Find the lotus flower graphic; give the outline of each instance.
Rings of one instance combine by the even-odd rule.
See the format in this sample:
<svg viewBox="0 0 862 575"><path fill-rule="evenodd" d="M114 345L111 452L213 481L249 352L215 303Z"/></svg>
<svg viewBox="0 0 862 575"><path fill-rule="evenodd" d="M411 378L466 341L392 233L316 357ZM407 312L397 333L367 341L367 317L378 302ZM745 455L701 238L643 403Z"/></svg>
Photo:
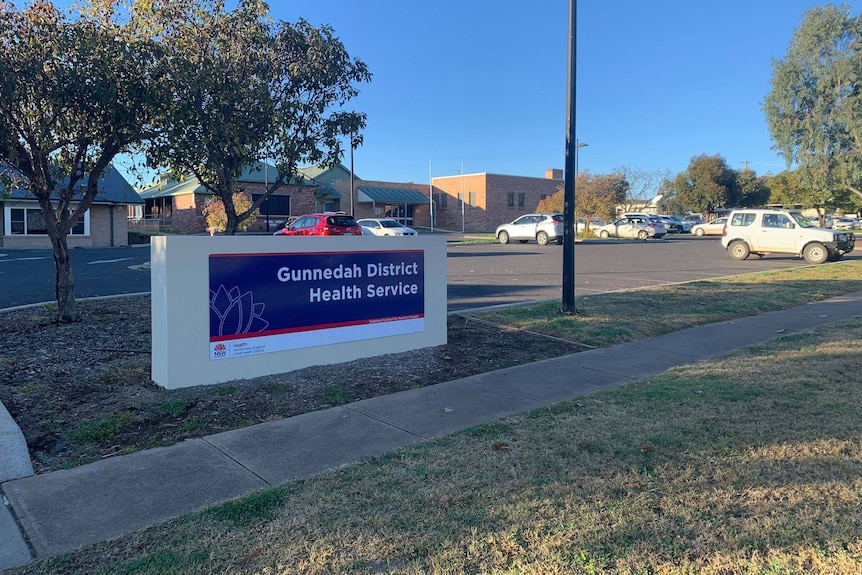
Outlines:
<svg viewBox="0 0 862 575"><path fill-rule="evenodd" d="M210 297L211 335L216 336L234 335L261 332L268 328L269 323L261 317L265 307L265 303L255 303L252 292L241 293L239 288L235 287L228 291L222 284L215 293L210 289Z"/></svg>

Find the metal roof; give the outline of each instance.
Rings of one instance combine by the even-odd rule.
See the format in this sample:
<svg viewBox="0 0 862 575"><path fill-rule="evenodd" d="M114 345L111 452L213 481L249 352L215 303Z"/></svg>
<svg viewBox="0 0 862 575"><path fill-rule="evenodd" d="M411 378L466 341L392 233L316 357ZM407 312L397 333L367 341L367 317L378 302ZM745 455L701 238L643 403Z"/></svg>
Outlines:
<svg viewBox="0 0 862 575"><path fill-rule="evenodd" d="M364 203L368 203L373 202L377 203L400 204L424 204L429 202L429 198L416 190L412 189L406 189L382 187L358 186L357 191L359 192L357 201Z"/></svg>
<svg viewBox="0 0 862 575"><path fill-rule="evenodd" d="M110 165L104 172L103 177L99 180L98 192L93 201L97 204L144 204L143 200L117 169ZM5 199L10 200L35 200L35 196L24 187L20 187L11 191ZM88 182L87 176L79 184L80 192L75 193L72 200L80 200ZM68 177L64 183L68 184Z"/></svg>
<svg viewBox="0 0 862 575"><path fill-rule="evenodd" d="M212 195L209 191L202 185L196 177L191 176L180 181L173 179L166 179L154 182L139 190L140 197L146 199L194 194ZM277 177L277 171L275 167L264 162L257 162L256 164L245 169L241 175L235 180L239 183L271 183ZM313 186L314 182L307 180L307 176L299 175L303 179L302 185Z"/></svg>

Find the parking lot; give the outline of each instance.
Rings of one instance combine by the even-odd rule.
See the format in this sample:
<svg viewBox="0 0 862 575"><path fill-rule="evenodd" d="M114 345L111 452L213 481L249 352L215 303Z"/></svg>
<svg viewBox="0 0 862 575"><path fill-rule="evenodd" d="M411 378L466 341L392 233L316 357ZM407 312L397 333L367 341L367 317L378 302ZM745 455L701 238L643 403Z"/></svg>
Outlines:
<svg viewBox="0 0 862 575"><path fill-rule="evenodd" d="M735 262L725 254L718 237L696 237L680 235L658 240L639 241L595 240L575 244L575 290L578 295L642 287L807 265L802 259L791 256L770 256ZM512 243L508 244L450 245L448 249L448 307L450 311L500 304L561 298L563 246ZM149 248L137 247L79 249L72 251L76 293L79 298L150 291ZM54 264L50 250L0 250L0 308L53 301ZM845 256L845 261L862 258L862 249Z"/></svg>

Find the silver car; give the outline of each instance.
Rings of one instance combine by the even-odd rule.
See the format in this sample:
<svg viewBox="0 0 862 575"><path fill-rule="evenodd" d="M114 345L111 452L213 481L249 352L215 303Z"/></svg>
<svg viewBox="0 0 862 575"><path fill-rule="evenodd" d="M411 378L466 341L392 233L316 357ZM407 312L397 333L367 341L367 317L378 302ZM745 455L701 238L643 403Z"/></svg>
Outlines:
<svg viewBox="0 0 862 575"><path fill-rule="evenodd" d="M537 213L523 215L512 222L498 226L495 232L496 237L501 244L507 244L512 240L516 240L523 244L534 239L539 245L546 245L551 241L556 241L557 245L563 243L563 215L556 213Z"/></svg>
<svg viewBox="0 0 862 575"><path fill-rule="evenodd" d="M857 218L853 216L848 216L846 215L841 217L834 221L833 225L833 229L842 230L847 230L862 229L862 223Z"/></svg>
<svg viewBox="0 0 862 575"><path fill-rule="evenodd" d="M650 218L644 216L632 215L633 216L624 217L597 229L596 233L602 238L616 237L621 238L635 238L643 240L650 238L661 238L668 232L663 224L656 222Z"/></svg>

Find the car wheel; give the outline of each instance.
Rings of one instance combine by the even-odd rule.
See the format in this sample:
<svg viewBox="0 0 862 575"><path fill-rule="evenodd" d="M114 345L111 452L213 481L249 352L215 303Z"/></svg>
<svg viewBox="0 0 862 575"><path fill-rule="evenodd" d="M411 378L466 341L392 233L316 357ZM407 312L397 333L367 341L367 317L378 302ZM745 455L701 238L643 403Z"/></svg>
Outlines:
<svg viewBox="0 0 862 575"><path fill-rule="evenodd" d="M750 254L750 249L748 245L743 241L739 240L734 240L728 247L728 252L730 256L734 259L739 260L744 260L748 258Z"/></svg>
<svg viewBox="0 0 862 575"><path fill-rule="evenodd" d="M829 256L829 252L825 246L818 242L813 242L805 247L803 251L803 257L808 263L815 264L820 264L826 262Z"/></svg>
<svg viewBox="0 0 862 575"><path fill-rule="evenodd" d="M702 228L698 228L697 230L696 228L695 235L698 236L703 236L705 233L703 229Z"/></svg>
<svg viewBox="0 0 862 575"><path fill-rule="evenodd" d="M563 238L557 238L556 241L557 245L562 245L563 243Z"/></svg>
<svg viewBox="0 0 862 575"><path fill-rule="evenodd" d="M499 243L504 244L508 244L509 242L509 234L505 231L501 231L498 235L498 239Z"/></svg>
<svg viewBox="0 0 862 575"><path fill-rule="evenodd" d="M610 237L610 235L608 231L606 230L602 230L599 235L600 235L601 238L606 239Z"/></svg>
<svg viewBox="0 0 862 575"><path fill-rule="evenodd" d="M549 241L549 237L547 233L545 232L538 232L536 239L538 243L538 244L543 246L547 245Z"/></svg>
<svg viewBox="0 0 862 575"><path fill-rule="evenodd" d="M835 262L840 261L843 256L843 254L837 252L835 253L830 255L827 259L827 261L831 262Z"/></svg>
<svg viewBox="0 0 862 575"><path fill-rule="evenodd" d="M648 232L645 230L640 230L637 235L638 239L643 240L647 240L649 236Z"/></svg>

